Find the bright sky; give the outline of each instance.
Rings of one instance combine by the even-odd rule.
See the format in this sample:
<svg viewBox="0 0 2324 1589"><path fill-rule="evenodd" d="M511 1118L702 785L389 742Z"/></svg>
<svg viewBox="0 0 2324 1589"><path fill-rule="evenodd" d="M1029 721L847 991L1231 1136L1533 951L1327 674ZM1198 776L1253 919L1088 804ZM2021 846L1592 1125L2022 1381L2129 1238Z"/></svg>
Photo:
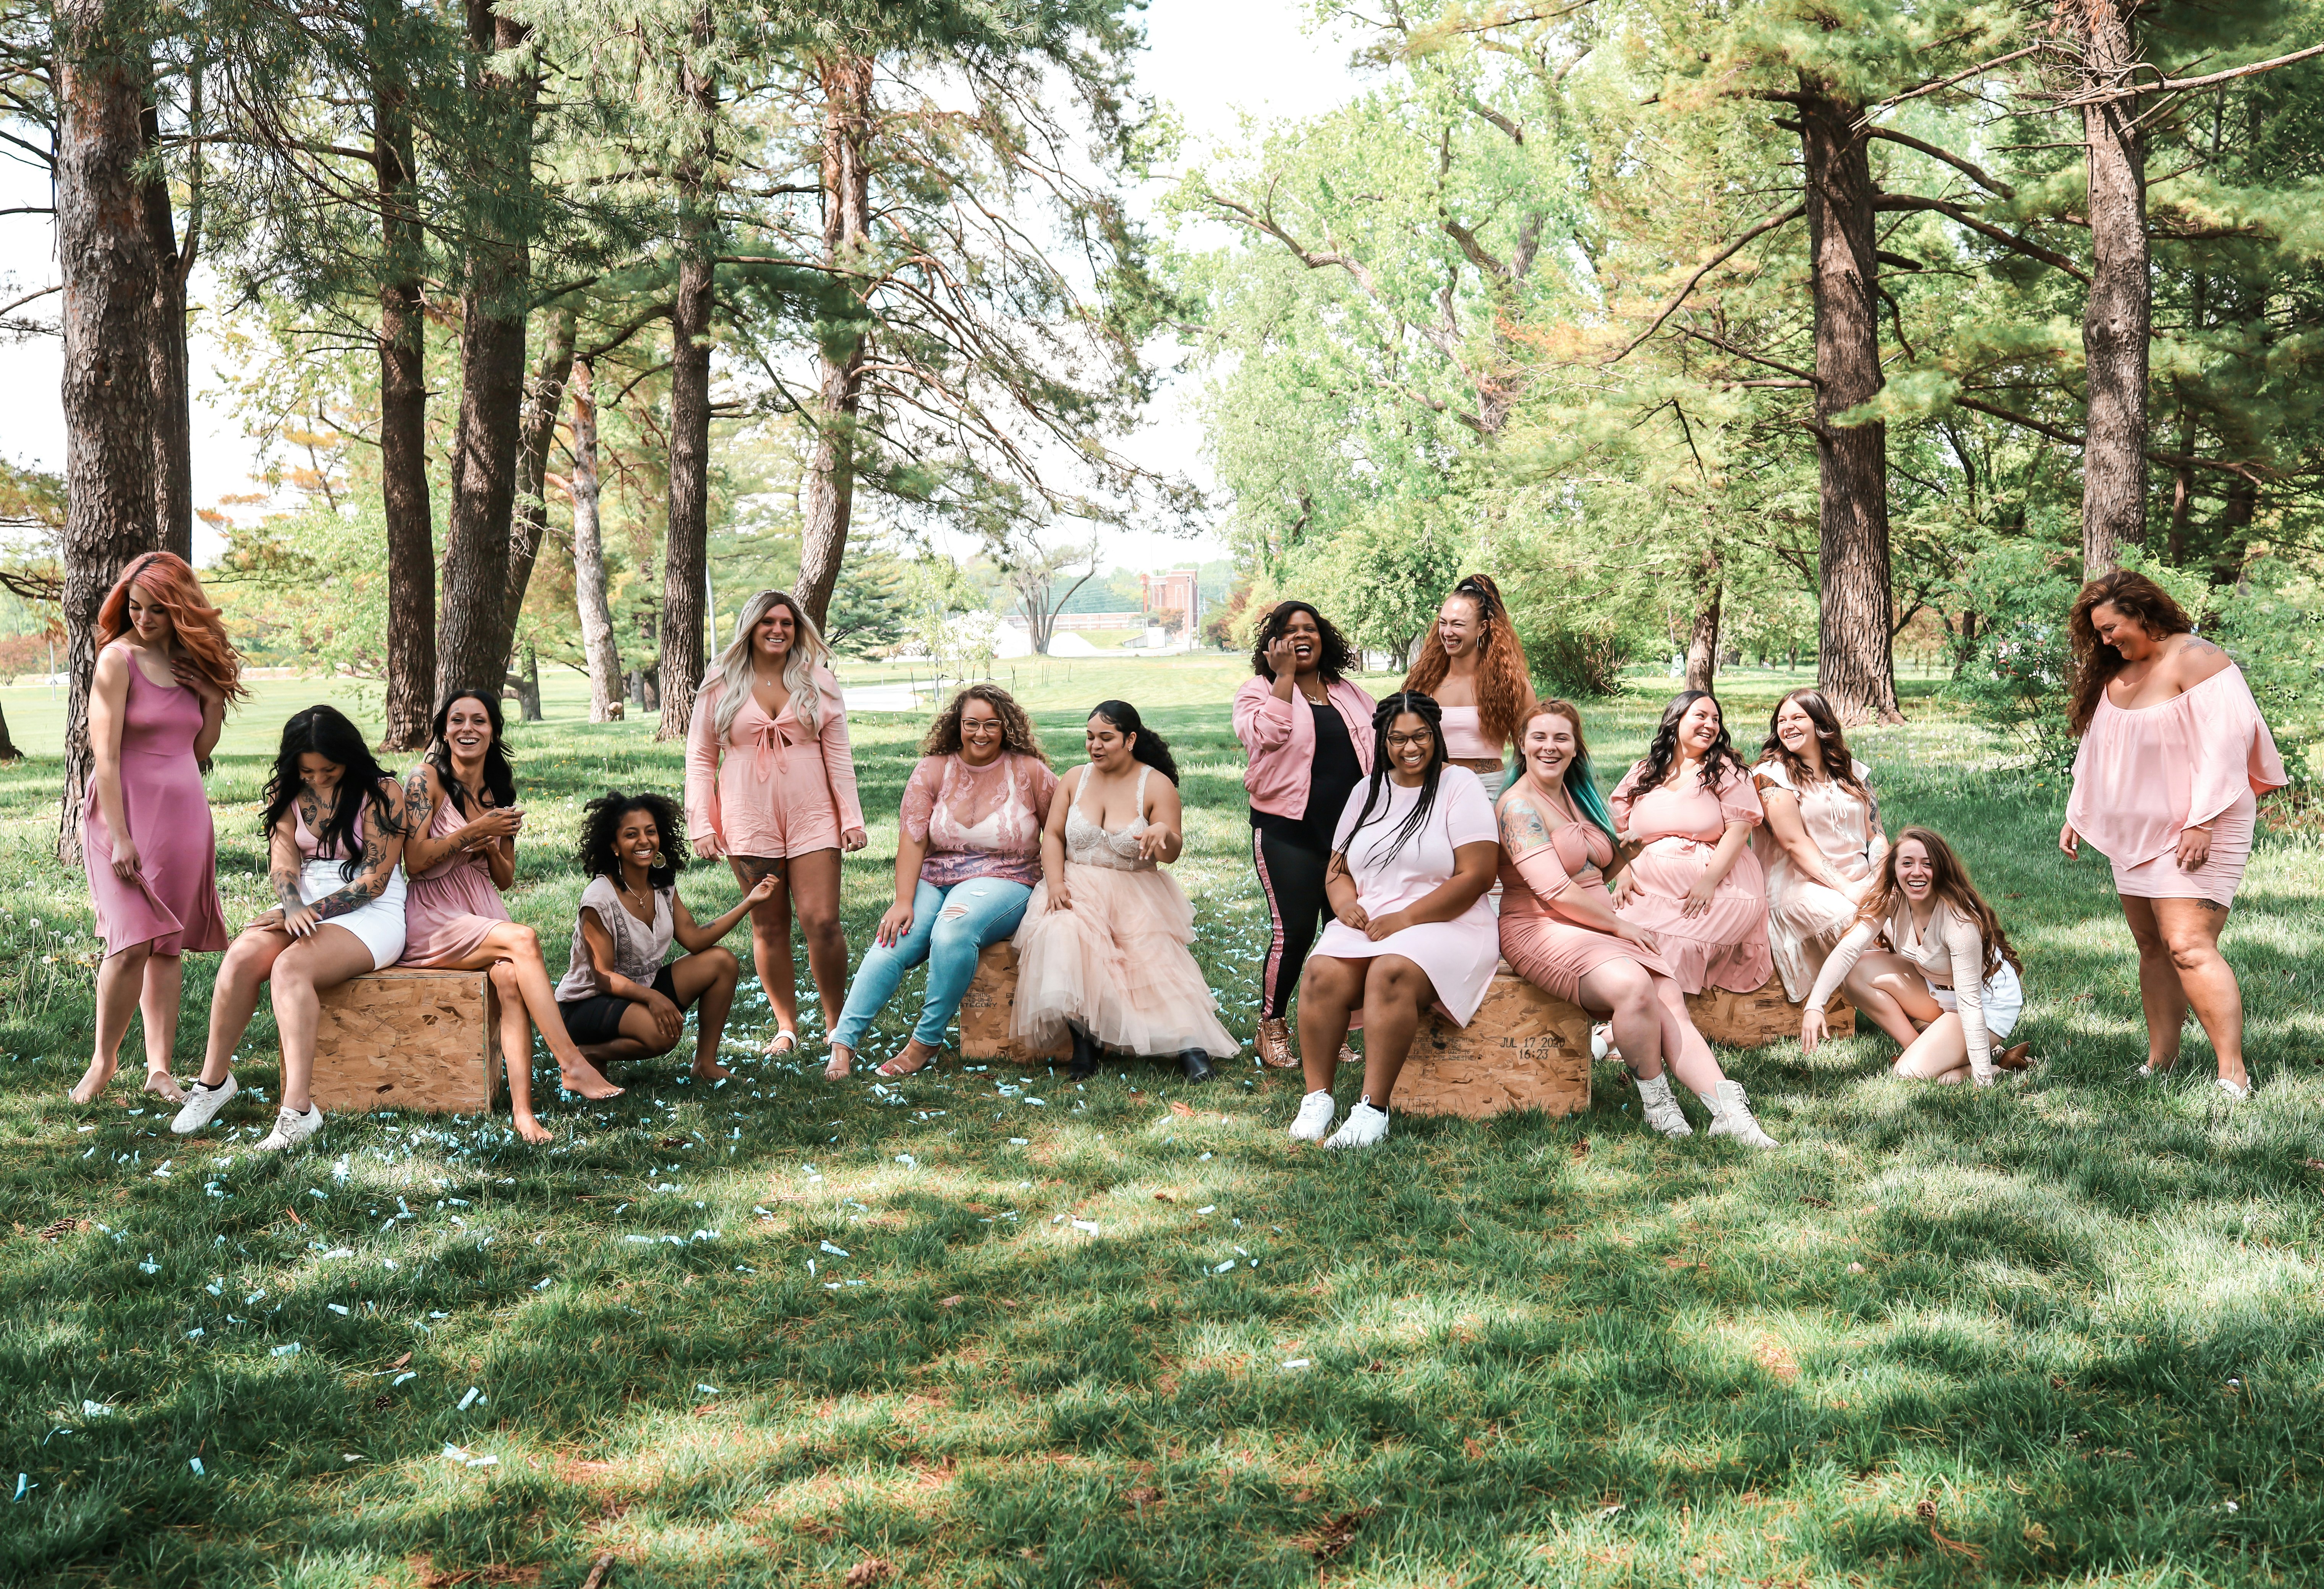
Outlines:
<svg viewBox="0 0 2324 1589"><path fill-rule="evenodd" d="M1148 0L1149 49L1139 69L1145 88L1176 109L1194 149L1234 139L1244 112L1272 118L1304 116L1329 107L1354 91L1344 44L1307 32L1309 0ZM60 406L60 350L52 337L0 345L0 456L52 470L62 467L64 432ZM197 395L193 409L195 497L198 507L213 507L220 497L249 491L252 448L217 395L217 348L200 336L198 317L191 355ZM1145 426L1127 444L1129 455L1161 472L1188 471L1206 485L1196 428L1184 412L1192 382L1180 379L1159 393ZM0 305L57 280L52 224L48 216L0 215ZM1117 535L1109 540L1107 565L1141 569L1222 555L1221 545L1208 537L1192 542L1155 535ZM50 202L47 172L14 159L0 159L0 210ZM216 538L197 522L198 560L216 550ZM55 302L50 299L27 309L51 318Z"/></svg>

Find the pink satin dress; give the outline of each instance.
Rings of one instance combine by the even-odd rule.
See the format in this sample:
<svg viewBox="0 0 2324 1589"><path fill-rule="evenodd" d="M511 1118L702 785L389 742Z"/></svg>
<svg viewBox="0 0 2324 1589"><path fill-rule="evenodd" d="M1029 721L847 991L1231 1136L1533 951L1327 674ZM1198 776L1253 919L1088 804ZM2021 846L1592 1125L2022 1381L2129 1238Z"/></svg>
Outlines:
<svg viewBox="0 0 2324 1589"><path fill-rule="evenodd" d="M754 698L742 703L722 741L715 730L715 716L724 684L707 682L699 693L687 742L686 813L690 838L716 835L729 856L780 859L841 848L844 830L863 826L843 698L835 676L820 666L814 671L818 721L811 730L797 717L795 698L771 719Z"/></svg>
<svg viewBox="0 0 2324 1589"><path fill-rule="evenodd" d="M424 967L459 963L475 955L493 931L511 919L490 874L489 863L481 850L456 850L426 871L410 877L405 905L406 942L400 964ZM427 835L437 840L447 839L468 821L447 797L438 800Z"/></svg>
<svg viewBox="0 0 2324 1589"><path fill-rule="evenodd" d="M1637 790L1647 765L1642 761L1632 767L1609 799L1617 828L1645 846L1631 863L1632 886L1619 914L1651 930L1676 982L1689 995L1712 985L1739 993L1756 992L1773 976L1765 877L1760 861L1747 845L1714 891L1707 913L1691 918L1683 914L1686 896L1706 869L1729 824L1739 822L1756 829L1764 820L1764 812L1749 774L1730 767L1715 788L1702 787L1699 763L1643 794Z"/></svg>
<svg viewBox="0 0 2324 1589"><path fill-rule="evenodd" d="M120 777L124 821L139 855L139 876L126 882L116 876L94 785L86 794L82 821L84 862L106 957L143 942L160 956L224 951L229 942L217 887L215 826L193 747L205 716L200 696L189 687L152 684L124 645L129 683L121 722Z"/></svg>
<svg viewBox="0 0 2324 1589"><path fill-rule="evenodd" d="M2175 697L2144 708L2121 709L2103 693L2076 757L2066 821L2111 862L2116 893L2125 897L2205 899L2224 908L2231 905L2247 864L2255 833L2257 794L2285 785L2288 777L2275 744L2239 669L2232 666ZM2212 840L2204 865L2190 870L2179 867L2175 852L2184 828L2209 823Z"/></svg>

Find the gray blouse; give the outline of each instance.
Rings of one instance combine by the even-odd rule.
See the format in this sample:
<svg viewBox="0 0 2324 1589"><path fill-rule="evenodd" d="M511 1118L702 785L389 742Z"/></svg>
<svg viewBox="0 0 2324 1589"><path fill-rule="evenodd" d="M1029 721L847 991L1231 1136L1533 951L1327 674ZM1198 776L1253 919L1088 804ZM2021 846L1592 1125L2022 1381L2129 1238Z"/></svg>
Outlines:
<svg viewBox="0 0 2324 1589"><path fill-rule="evenodd" d="M601 875L591 879L580 898L581 909L594 910L613 942L613 970L631 980L650 985L666 959L674 939L673 887L654 889L654 919L650 928L630 912L613 879ZM599 986L577 914L570 950L569 969L555 991L559 1002L573 1002L610 991Z"/></svg>

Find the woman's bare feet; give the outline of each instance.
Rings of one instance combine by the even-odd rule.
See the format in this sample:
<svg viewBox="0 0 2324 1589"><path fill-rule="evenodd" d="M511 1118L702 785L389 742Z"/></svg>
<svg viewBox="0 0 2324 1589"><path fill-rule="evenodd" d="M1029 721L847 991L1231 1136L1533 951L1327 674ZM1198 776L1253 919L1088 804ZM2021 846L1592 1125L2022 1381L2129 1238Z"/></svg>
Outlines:
<svg viewBox="0 0 2324 1589"><path fill-rule="evenodd" d="M695 1078L709 1081L715 1081L731 1079L733 1072L715 1060L697 1059L691 1067L691 1073Z"/></svg>
<svg viewBox="0 0 2324 1589"><path fill-rule="evenodd" d="M592 1100L604 1100L621 1096L624 1089L612 1083L604 1075L585 1064L576 1071L560 1067L560 1084L567 1090Z"/></svg>
<svg viewBox="0 0 2324 1589"><path fill-rule="evenodd" d="M927 1068L939 1051L913 1038L901 1053L877 1068L876 1073L883 1078L893 1079L909 1076Z"/></svg>
<svg viewBox="0 0 2324 1589"><path fill-rule="evenodd" d="M825 1079L835 1080L844 1079L851 1074L854 1057L853 1050L845 1045L835 1042L830 1047L824 1075Z"/></svg>
<svg viewBox="0 0 2324 1589"><path fill-rule="evenodd" d="M162 1099L172 1104L182 1105L186 1099L186 1093L168 1070L148 1070L143 1089L146 1093L158 1095Z"/></svg>
<svg viewBox="0 0 2324 1589"><path fill-rule="evenodd" d="M515 1128L527 1142L536 1145L545 1144L554 1140L553 1133L540 1123L537 1117L528 1114L515 1118Z"/></svg>
<svg viewBox="0 0 2324 1589"><path fill-rule="evenodd" d="M100 1061L93 1060L81 1079L70 1090L69 1097L77 1104L93 1103L103 1093L111 1081L117 1069L117 1061Z"/></svg>

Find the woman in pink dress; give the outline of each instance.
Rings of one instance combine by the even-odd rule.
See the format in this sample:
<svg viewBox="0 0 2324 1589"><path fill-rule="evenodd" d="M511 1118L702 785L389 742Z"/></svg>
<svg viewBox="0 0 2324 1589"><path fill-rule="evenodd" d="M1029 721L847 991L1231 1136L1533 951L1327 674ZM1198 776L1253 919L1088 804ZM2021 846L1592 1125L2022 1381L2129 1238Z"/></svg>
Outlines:
<svg viewBox="0 0 2324 1589"><path fill-rule="evenodd" d="M745 892L770 875L779 879L776 891L751 912L754 966L778 1025L765 1051L786 1054L797 1049L798 1001L790 929L794 913L806 944L826 1034L838 1026L847 979L848 949L840 919L842 855L867 843L842 696L820 631L790 593L766 589L744 604L731 641L697 695L687 744L686 815L695 850L701 859L725 857ZM835 1080L848 1070L836 1055L827 1061L825 1075Z"/></svg>
<svg viewBox="0 0 2324 1589"><path fill-rule="evenodd" d="M1753 840L1754 850L1764 850L1770 946L1788 1001L1803 1002L1827 955L1857 919L1857 906L1874 884L1887 848L1868 767L1849 753L1838 717L1819 690L1791 691L1778 702L1752 776L1766 814L1766 827Z"/></svg>
<svg viewBox="0 0 2324 1589"><path fill-rule="evenodd" d="M559 1068L564 1087L585 1098L601 1100L622 1093L580 1052L566 1028L535 928L511 920L501 896L514 881L517 837L522 827L497 700L479 691L459 691L447 696L435 712L428 756L406 778L406 942L401 963L409 967L487 971L499 993L502 1049L515 1123L530 1142L550 1140L530 1108L532 1026L537 1025Z"/></svg>
<svg viewBox="0 0 2324 1589"><path fill-rule="evenodd" d="M2070 611L2069 630L2080 667L2069 714L2080 741L2060 848L2072 859L2086 838L2106 856L2138 951L2142 1003L2148 1029L2148 1057L2137 1073L2144 1078L2170 1070L2179 1057L2181 1028L2190 1005L2215 1048L2218 1088L2240 1101L2251 1087L2243 1057L2243 1010L2236 978L2217 945L2253 847L2257 794L2285 785L2286 771L2242 673L2221 648L2195 636L2186 612L2146 575L2123 569L2087 583Z"/></svg>
<svg viewBox="0 0 2324 1589"><path fill-rule="evenodd" d="M1426 695L1402 692L1384 699L1372 721L1376 745L1372 772L1362 793L1349 798L1335 835L1327 886L1335 919L1327 925L1304 973L1299 1001L1302 1061L1307 1090L1288 1133L1295 1140L1323 1141L1329 1149L1370 1147L1388 1136L1391 1093L1419 1025L1433 1007L1465 1026L1481 1002L1500 958L1495 916L1485 897L1500 858L1491 804L1474 772L1447 763L1438 706ZM1365 1036L1363 1094L1335 1133L1333 1088L1342 1042L1360 1011Z"/></svg>
<svg viewBox="0 0 2324 1589"><path fill-rule="evenodd" d="M1476 773L1489 797L1498 797L1510 774L1506 763L1535 703L1529 663L1494 582L1488 574L1471 574L1462 578L1441 605L1431 638L1403 682L1404 691L1428 695L1439 703L1448 761Z"/></svg>
<svg viewBox="0 0 2324 1589"><path fill-rule="evenodd" d="M75 1102L91 1102L112 1079L132 1012L143 1007L146 1047L145 1090L178 1103L185 1098L171 1071L181 997L183 952L223 951L229 942L217 890L215 833L201 771L219 737L226 703L248 693L239 679L239 658L191 569L173 554L153 553L133 561L105 598L97 619L97 657L88 710L88 737L93 765L82 807L82 854L106 954L97 974L94 1057L71 1095Z"/></svg>
<svg viewBox="0 0 2324 1589"><path fill-rule="evenodd" d="M1650 930L1617 915L1601 877L1615 854L1613 819L1597 790L1577 707L1555 699L1537 706L1521 730L1521 774L1498 802L1503 890L1499 919L1499 952L1521 976L1551 994L1611 1020L1612 1034L1637 1087L1646 1124L1667 1137L1691 1136L1691 1127L1671 1088L1668 1071L1675 1070L1710 1109L1711 1132L1757 1148L1776 1145L1756 1123L1741 1084L1727 1079L1697 1029Z"/></svg>
<svg viewBox="0 0 2324 1589"><path fill-rule="evenodd" d="M1765 816L1752 780L1731 747L1718 702L1707 692L1687 691L1675 697L1665 712L1646 757L1633 766L1613 793L1609 804L1622 840L1643 846L1619 877L1615 894L1617 912L1655 933L1660 952L1683 992L1695 994L1712 985L1744 994L1757 991L1773 975L1763 870L1747 842Z"/></svg>

